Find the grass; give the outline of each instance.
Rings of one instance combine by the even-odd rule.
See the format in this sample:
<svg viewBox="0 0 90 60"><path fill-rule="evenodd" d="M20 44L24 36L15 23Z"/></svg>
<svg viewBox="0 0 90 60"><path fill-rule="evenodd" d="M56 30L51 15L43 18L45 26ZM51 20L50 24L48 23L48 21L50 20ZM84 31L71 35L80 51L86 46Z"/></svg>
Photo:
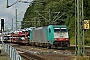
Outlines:
<svg viewBox="0 0 90 60"><path fill-rule="evenodd" d="M7 60L5 57L1 56L0 55L0 60Z"/></svg>
<svg viewBox="0 0 90 60"><path fill-rule="evenodd" d="M71 37L73 38L70 38L70 43L71 45L75 45L75 37Z"/></svg>
<svg viewBox="0 0 90 60"><path fill-rule="evenodd" d="M90 37L84 37L84 42L85 46L90 46ZM71 37L70 39L70 43L71 45L75 45L75 37Z"/></svg>
<svg viewBox="0 0 90 60"><path fill-rule="evenodd" d="M2 50L0 51L2 51L0 55L0 60L11 60L8 54L6 53Z"/></svg>
<svg viewBox="0 0 90 60"><path fill-rule="evenodd" d="M8 55L4 56L6 55L2 56L4 55L0 55L0 60L9 60L7 59L11 60L10 59Z"/></svg>

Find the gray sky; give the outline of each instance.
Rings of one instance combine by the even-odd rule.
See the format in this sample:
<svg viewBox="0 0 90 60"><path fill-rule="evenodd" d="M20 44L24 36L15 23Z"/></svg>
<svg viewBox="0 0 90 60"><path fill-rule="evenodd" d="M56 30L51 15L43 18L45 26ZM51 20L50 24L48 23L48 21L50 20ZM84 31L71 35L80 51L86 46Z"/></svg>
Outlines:
<svg viewBox="0 0 90 60"><path fill-rule="evenodd" d="M17 20L20 21L22 21L22 20L24 16L24 12L25 14L27 7L28 9L29 3L23 3L19 2L8 8L6 8L6 0L0 0L0 19L4 18L5 20L5 25L4 23L5 27L4 25L5 29L5 30L10 29L11 29L12 25L12 18L13 20L14 24L13 22L14 28L15 30L16 26L15 28L16 15L16 8L17 10L17 16L18 14ZM14 2L18 0L7 0L9 1L8 5L10 5L14 3ZM23 0L21 1L26 1L31 2L33 0ZM18 22L17 26L18 24L18 26L19 28L21 24L20 23L20 22ZM0 26L0 31L1 29L1 25ZM0 23L1 24L1 20Z"/></svg>

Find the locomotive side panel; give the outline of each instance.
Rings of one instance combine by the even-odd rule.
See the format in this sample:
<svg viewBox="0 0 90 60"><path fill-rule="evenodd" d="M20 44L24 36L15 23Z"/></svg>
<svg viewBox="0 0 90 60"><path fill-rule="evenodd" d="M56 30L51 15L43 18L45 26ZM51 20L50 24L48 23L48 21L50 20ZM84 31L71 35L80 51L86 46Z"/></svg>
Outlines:
<svg viewBox="0 0 90 60"><path fill-rule="evenodd" d="M46 27L40 27L42 28L38 28L32 31L34 32L32 34L33 38L32 36L32 42L36 42L43 43L48 43L47 37L46 34Z"/></svg>

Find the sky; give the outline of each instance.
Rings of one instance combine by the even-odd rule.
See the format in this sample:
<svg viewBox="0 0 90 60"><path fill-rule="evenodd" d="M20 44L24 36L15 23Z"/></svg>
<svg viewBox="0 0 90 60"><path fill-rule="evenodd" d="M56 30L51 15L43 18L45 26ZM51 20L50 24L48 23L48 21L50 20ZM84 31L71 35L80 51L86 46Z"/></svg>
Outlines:
<svg viewBox="0 0 90 60"><path fill-rule="evenodd" d="M25 3L19 2L8 8L6 8L6 0L0 0L0 25L1 23L1 19L4 19L4 30L11 30L12 26L12 19L13 21L13 28L15 31L16 27L16 21L15 23L16 19L16 8L17 10L17 21L22 21L24 17L24 15L26 11L29 6L30 3ZM18 0L8 0L8 4L9 6L16 2ZM19 23L17 24L18 28L20 28L21 22L17 22ZM31 2L33 0L20 0L22 1L26 1ZM0 31L1 29L1 24L0 26Z"/></svg>

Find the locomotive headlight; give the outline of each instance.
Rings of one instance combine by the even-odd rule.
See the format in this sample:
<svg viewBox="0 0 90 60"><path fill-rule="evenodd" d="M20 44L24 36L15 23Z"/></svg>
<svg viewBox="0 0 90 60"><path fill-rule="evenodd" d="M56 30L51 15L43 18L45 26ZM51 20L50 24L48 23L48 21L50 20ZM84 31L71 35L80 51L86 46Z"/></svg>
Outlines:
<svg viewBox="0 0 90 60"><path fill-rule="evenodd" d="M57 40L57 38L53 39L56 40Z"/></svg>
<svg viewBox="0 0 90 60"><path fill-rule="evenodd" d="M66 40L69 40L67 37Z"/></svg>

